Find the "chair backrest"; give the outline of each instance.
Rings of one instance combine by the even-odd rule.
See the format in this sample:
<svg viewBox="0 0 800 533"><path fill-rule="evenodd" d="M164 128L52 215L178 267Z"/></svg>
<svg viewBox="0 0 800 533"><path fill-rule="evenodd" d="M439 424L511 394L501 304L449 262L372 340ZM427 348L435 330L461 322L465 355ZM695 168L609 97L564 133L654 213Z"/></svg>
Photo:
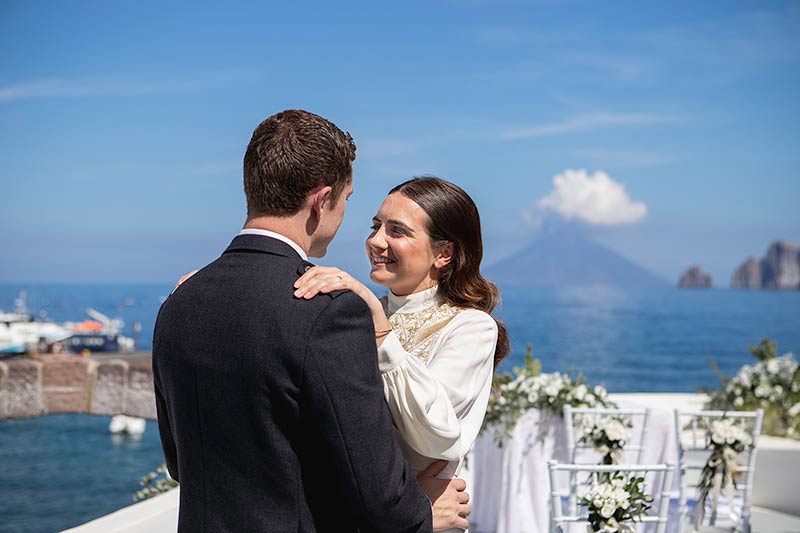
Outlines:
<svg viewBox="0 0 800 533"><path fill-rule="evenodd" d="M567 404L563 410L569 462L574 464L597 463L599 458L593 447L589 444L580 442L584 434L585 425L594 423L605 417L621 418L632 423L631 436L623 449L621 463L630 463L637 464L641 462L647 428L647 422L650 415L650 409L573 408ZM587 461L588 457L592 457L593 461Z"/></svg>
<svg viewBox="0 0 800 533"><path fill-rule="evenodd" d="M727 502L735 526L745 532L750 530L750 511L759 437L763 419L763 410L753 411L675 411L675 431L680 481L679 504L679 531L685 531L689 525L687 500L690 494L696 495L698 481L712 450L709 444L707 434L713 420L728 419L739 425L749 433L752 441L750 447L738 455L737 459L736 487L732 489L735 495L741 497L741 502ZM715 506L708 515L709 525L717 525L716 501Z"/></svg>
<svg viewBox="0 0 800 533"><path fill-rule="evenodd" d="M643 409L574 408L566 404L563 409L567 451L568 463L577 464L598 464L602 457L590 444L581 441L587 428L604 417L620 418L631 423L630 437L623 447L620 463L637 464L641 463L650 409ZM575 515L577 506L576 493L577 475L573 471L569 475L569 512Z"/></svg>
<svg viewBox="0 0 800 533"><path fill-rule="evenodd" d="M599 473L621 473L627 481L632 476L645 478L645 485L653 487L651 495L654 499L650 512L636 521L627 524L637 531L642 531L645 525L655 523L655 533L662 533L666 530L671 486L674 465L666 464L636 465L632 464L606 465L560 464L554 461L549 461L550 497L550 507L551 529L552 533L564 533L569 529L568 524L588 524L588 509L569 510L564 514L562 496L565 492L559 485L559 472L566 472L579 478L579 486L585 488L580 494L587 493L597 481Z"/></svg>

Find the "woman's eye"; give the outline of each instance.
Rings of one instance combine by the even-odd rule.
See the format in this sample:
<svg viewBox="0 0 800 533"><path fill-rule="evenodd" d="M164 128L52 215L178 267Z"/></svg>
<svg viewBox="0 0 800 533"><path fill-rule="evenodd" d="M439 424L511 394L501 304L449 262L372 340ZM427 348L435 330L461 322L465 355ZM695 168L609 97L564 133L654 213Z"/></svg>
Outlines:
<svg viewBox="0 0 800 533"><path fill-rule="evenodd" d="M391 229L392 234L403 235L406 233L402 228L396 227Z"/></svg>
<svg viewBox="0 0 800 533"><path fill-rule="evenodd" d="M370 226L370 230L374 232L378 230L380 227L379 225L375 224L374 224Z"/></svg>

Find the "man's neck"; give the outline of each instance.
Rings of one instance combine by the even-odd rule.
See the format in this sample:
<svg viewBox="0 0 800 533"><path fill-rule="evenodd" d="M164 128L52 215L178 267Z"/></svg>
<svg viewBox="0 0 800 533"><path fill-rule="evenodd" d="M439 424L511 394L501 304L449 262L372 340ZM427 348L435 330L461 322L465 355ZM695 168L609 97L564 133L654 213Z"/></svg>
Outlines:
<svg viewBox="0 0 800 533"><path fill-rule="evenodd" d="M308 254L310 247L310 237L305 230L306 225L305 218L300 213L287 217L274 217L268 216L248 217L242 229L258 229L271 231L284 236L291 240L299 246Z"/></svg>

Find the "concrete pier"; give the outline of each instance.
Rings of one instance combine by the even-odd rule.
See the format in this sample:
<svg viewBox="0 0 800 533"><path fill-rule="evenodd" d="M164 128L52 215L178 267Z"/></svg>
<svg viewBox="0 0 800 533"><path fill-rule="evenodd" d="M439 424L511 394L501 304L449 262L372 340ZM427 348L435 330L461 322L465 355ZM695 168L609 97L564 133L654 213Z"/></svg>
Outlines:
<svg viewBox="0 0 800 533"><path fill-rule="evenodd" d="M86 356L55 354L45 354L12 358L0 360L0 421L7 419L29 418L58 413L79 413L108 416L121 414L155 420L156 416L151 359L149 351L129 354L108 353Z"/></svg>

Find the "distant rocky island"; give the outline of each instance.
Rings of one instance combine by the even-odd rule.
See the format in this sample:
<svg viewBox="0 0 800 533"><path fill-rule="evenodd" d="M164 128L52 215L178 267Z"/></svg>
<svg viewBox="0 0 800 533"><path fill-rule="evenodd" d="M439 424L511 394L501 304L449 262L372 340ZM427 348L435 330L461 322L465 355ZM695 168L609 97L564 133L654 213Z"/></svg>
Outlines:
<svg viewBox="0 0 800 533"><path fill-rule="evenodd" d="M496 283L503 285L548 287L600 286L634 289L670 286L667 281L635 264L615 252L588 238L578 230L563 229L540 237L514 255L499 262L486 269L486 276Z"/></svg>
<svg viewBox="0 0 800 533"><path fill-rule="evenodd" d="M733 288L742 289L762 289L795 290L800 289L800 245L783 241L778 241L771 244L765 257L760 260L750 257L734 272L731 284Z"/></svg>
<svg viewBox="0 0 800 533"><path fill-rule="evenodd" d="M712 288L713 284L711 275L703 272L699 266L695 265L687 270L681 277L678 283L678 288Z"/></svg>

